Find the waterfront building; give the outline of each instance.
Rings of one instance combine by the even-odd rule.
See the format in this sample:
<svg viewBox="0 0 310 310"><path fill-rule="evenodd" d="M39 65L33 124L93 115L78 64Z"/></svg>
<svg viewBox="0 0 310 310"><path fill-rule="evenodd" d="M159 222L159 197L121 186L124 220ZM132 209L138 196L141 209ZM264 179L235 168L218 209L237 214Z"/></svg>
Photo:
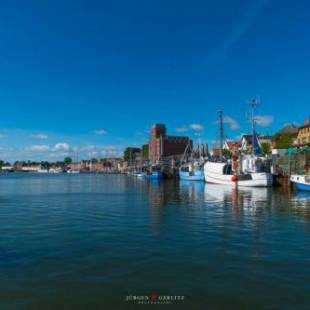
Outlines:
<svg viewBox="0 0 310 310"><path fill-rule="evenodd" d="M77 163L77 167L70 168L73 170L79 170L83 172L104 173L114 173L119 171L119 164L121 160L122 159L116 158L107 158L103 159L99 159L83 160L82 159L80 163Z"/></svg>
<svg viewBox="0 0 310 310"><path fill-rule="evenodd" d="M239 150L246 153L250 153L252 152L253 142L253 136L248 134L246 134L242 136L239 142ZM273 145L273 137L268 135L259 135L258 138L260 143L263 144L267 144L270 146L270 150L272 149Z"/></svg>
<svg viewBox="0 0 310 310"><path fill-rule="evenodd" d="M240 149L241 145L241 142L239 141L225 141L223 145L223 150L226 150L230 152L230 153L235 152L236 152Z"/></svg>
<svg viewBox="0 0 310 310"><path fill-rule="evenodd" d="M240 149L242 152L251 153L252 151L252 135L246 134L244 136L243 134L240 140Z"/></svg>
<svg viewBox="0 0 310 310"><path fill-rule="evenodd" d="M73 162L68 165L69 170L74 171L80 171L81 169L81 162Z"/></svg>
<svg viewBox="0 0 310 310"><path fill-rule="evenodd" d="M26 172L37 172L41 170L42 170L42 165L40 164L34 164L30 165L24 166L21 168L21 171Z"/></svg>
<svg viewBox="0 0 310 310"><path fill-rule="evenodd" d="M166 132L166 126L163 124L154 124L152 127L150 136L149 145L149 159L152 164L157 164L158 162L166 157L183 154L188 144L192 144L192 140L187 136L168 136Z"/></svg>
<svg viewBox="0 0 310 310"><path fill-rule="evenodd" d="M213 148L210 153L211 157L219 157L220 155L220 148Z"/></svg>
<svg viewBox="0 0 310 310"><path fill-rule="evenodd" d="M310 144L310 116L309 116L302 126L301 125L298 129L297 137L294 144L297 146L301 146L308 145Z"/></svg>

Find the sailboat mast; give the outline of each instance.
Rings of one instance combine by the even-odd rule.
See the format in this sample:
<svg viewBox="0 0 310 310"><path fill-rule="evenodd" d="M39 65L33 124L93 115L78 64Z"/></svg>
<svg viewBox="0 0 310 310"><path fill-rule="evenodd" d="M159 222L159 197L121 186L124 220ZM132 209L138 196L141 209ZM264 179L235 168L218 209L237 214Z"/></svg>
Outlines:
<svg viewBox="0 0 310 310"><path fill-rule="evenodd" d="M219 127L220 143L220 147L219 151L220 159L222 162L223 156L223 147L224 135L223 118L223 111L221 110L217 113L219 113Z"/></svg>

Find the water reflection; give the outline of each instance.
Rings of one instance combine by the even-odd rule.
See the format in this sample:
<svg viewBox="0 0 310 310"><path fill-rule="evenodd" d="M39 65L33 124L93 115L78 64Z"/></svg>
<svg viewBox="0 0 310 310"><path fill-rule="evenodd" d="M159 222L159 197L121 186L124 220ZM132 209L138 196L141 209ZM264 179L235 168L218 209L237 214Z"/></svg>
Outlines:
<svg viewBox="0 0 310 310"><path fill-rule="evenodd" d="M64 300L74 300L76 304L69 302L67 309L77 309L86 297L97 302L99 308L122 309L127 306L123 302L125 294L139 294L144 287L148 293L157 288L165 294L186 294L191 305L182 307L195 309L214 308L263 308L261 295L271 303L270 308L284 308L300 302L301 308L306 309L309 303L310 250L309 246L310 228L310 194L275 188L234 188L196 182L181 182L170 180L159 182L114 175L38 176L14 175L0 177L0 224L2 235L0 263L2 297L7 295L7 302L1 305L4 310L13 299L29 308L43 309L55 301L60 303L49 307L58 309ZM228 300L229 305L224 305L222 300ZM49 292L58 292L52 298ZM36 305L38 298L42 303Z"/></svg>
<svg viewBox="0 0 310 310"><path fill-rule="evenodd" d="M223 185L206 184L202 182L180 181L153 181L144 183L148 193L148 200L151 208L163 208L170 204L179 207L191 207L194 209L211 206L216 206L219 208L229 208L234 215L238 216L242 214L250 214L258 216L263 213L269 214L273 212L292 212L292 209L306 217L310 217L310 193L304 192L293 192L289 189L273 188L236 188Z"/></svg>
<svg viewBox="0 0 310 310"><path fill-rule="evenodd" d="M226 186L219 185L207 184L205 187L205 202L208 203L223 203L228 206L231 206L232 212L235 218L243 214L250 214L255 216L259 216L265 210L263 209L267 207L271 192L269 188L234 188Z"/></svg>

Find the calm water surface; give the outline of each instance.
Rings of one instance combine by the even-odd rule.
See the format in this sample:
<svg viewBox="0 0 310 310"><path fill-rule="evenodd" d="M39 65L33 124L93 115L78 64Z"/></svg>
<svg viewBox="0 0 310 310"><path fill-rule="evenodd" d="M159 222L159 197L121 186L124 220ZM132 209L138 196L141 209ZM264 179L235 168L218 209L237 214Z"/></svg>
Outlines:
<svg viewBox="0 0 310 310"><path fill-rule="evenodd" d="M0 309L129 309L133 308L202 309L309 309L310 305L310 194L298 194L272 189L261 189L237 190L214 185L168 181L158 183L116 175L61 175L1 174L0 182ZM129 295L148 295L152 293L163 295L182 295L186 300L168 305L138 305L124 300Z"/></svg>

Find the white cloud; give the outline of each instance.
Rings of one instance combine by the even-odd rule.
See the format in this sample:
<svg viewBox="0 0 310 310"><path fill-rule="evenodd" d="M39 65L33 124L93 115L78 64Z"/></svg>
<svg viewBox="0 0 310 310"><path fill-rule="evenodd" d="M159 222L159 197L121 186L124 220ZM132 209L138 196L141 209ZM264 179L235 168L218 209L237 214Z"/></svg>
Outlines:
<svg viewBox="0 0 310 310"><path fill-rule="evenodd" d="M236 130L240 128L239 124L236 120L229 116L225 115L224 114L223 121L224 123L229 125L229 128L232 130Z"/></svg>
<svg viewBox="0 0 310 310"><path fill-rule="evenodd" d="M204 126L200 124L189 124L191 125L176 128L175 131L178 132L182 133L183 132L187 132L191 130L195 131L196 132L200 132L204 130Z"/></svg>
<svg viewBox="0 0 310 310"><path fill-rule="evenodd" d="M189 128L187 127L179 127L174 130L177 132L188 132L189 130Z"/></svg>
<svg viewBox="0 0 310 310"><path fill-rule="evenodd" d="M192 130L197 131L203 131L204 130L204 126L200 124L192 124L189 126Z"/></svg>
<svg viewBox="0 0 310 310"><path fill-rule="evenodd" d="M51 150L50 146L48 145L33 145L25 147L25 151L28 152L46 152Z"/></svg>
<svg viewBox="0 0 310 310"><path fill-rule="evenodd" d="M41 144L37 145L33 145L27 146L23 149L27 152L49 152L53 153L62 152L69 152L71 149L68 143L58 143L53 146Z"/></svg>
<svg viewBox="0 0 310 310"><path fill-rule="evenodd" d="M272 123L274 119L273 116L269 115L264 115L266 116L256 116L256 123L261 126L263 127L267 127L268 126Z"/></svg>
<svg viewBox="0 0 310 310"><path fill-rule="evenodd" d="M61 151L66 152L70 151L70 147L69 144L65 143L58 143L53 147L53 151Z"/></svg>
<svg viewBox="0 0 310 310"><path fill-rule="evenodd" d="M91 133L95 135L106 135L107 133L107 131L103 129L95 129L97 130L93 130Z"/></svg>
<svg viewBox="0 0 310 310"><path fill-rule="evenodd" d="M83 152L84 151L90 152L97 151L97 146L95 145L88 145L81 147L80 150L81 151Z"/></svg>
<svg viewBox="0 0 310 310"><path fill-rule="evenodd" d="M40 133L36 134L32 134L31 137L33 139L44 140L48 139L48 135L43 133Z"/></svg>

